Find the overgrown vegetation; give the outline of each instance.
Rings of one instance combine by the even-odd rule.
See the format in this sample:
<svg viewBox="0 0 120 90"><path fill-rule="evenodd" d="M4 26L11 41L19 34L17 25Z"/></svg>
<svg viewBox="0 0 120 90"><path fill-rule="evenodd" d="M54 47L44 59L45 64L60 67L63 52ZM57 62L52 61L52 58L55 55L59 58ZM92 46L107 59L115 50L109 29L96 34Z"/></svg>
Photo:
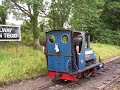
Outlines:
<svg viewBox="0 0 120 90"><path fill-rule="evenodd" d="M12 81L20 80L28 78L35 77L42 74L46 73L46 62L45 57L42 50L35 50L31 47L23 46L19 46L17 54L17 57L16 54L16 48L13 44L12 48L11 46L9 47L4 47L0 48L0 83L5 84L3 83L8 83Z"/></svg>
<svg viewBox="0 0 120 90"><path fill-rule="evenodd" d="M2 84L6 84L13 81L22 80L28 78L35 77L39 75L45 74L47 71L47 66L45 57L43 53L43 52L42 48L41 50L34 50L32 47L22 46L21 45L19 46L17 56L16 55L16 46L14 45L10 45L10 43L9 42L9 46L1 46L0 51L1 52L0 55L0 83ZM95 52L98 60L99 56L100 56L102 60L104 60L111 57L116 56L120 56L120 47L112 45L103 44L97 43L92 43L91 46ZM113 52L114 50L114 54Z"/></svg>
<svg viewBox="0 0 120 90"><path fill-rule="evenodd" d="M119 56L120 56L120 47L118 46L106 44L95 43L91 43L91 47L92 47L96 55L97 59L99 59L99 55L101 59L104 60L105 60L112 57Z"/></svg>
<svg viewBox="0 0 120 90"><path fill-rule="evenodd" d="M91 34L92 38L92 41L95 42L111 44L120 45L120 0L52 0L51 2L48 0L3 0L2 5L0 5L0 11L1 13L4 9L5 17L5 19L4 18L2 14L0 16L0 20L6 19L8 12L13 13L14 17L19 20L22 19L25 23L21 26L26 28L22 28L23 38L25 41L24 43L27 45L33 44L37 49L37 45L39 48L39 41L41 41L41 39L43 43L43 38L45 35L40 33L46 33L44 32L49 31L55 29L63 29L78 30L87 31ZM30 44L26 43L26 41L31 43ZM38 19L39 17L40 19L40 20ZM8 10L5 9L7 8ZM26 27L27 24L27 29Z"/></svg>
<svg viewBox="0 0 120 90"><path fill-rule="evenodd" d="M115 45L119 45L120 47L120 31L114 31L107 29L102 29L98 28L100 29L89 30L89 34L91 35L91 41L94 42L108 44Z"/></svg>

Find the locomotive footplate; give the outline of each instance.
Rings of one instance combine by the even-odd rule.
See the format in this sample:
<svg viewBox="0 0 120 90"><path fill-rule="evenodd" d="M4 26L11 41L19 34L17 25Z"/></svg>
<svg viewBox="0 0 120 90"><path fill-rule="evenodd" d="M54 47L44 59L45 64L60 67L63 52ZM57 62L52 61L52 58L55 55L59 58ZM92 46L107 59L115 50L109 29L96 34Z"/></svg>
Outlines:
<svg viewBox="0 0 120 90"><path fill-rule="evenodd" d="M102 68L100 66L103 64L99 62L97 62L93 64L89 66L88 66L81 70L78 70L79 74L81 72L83 72L92 68L98 67Z"/></svg>

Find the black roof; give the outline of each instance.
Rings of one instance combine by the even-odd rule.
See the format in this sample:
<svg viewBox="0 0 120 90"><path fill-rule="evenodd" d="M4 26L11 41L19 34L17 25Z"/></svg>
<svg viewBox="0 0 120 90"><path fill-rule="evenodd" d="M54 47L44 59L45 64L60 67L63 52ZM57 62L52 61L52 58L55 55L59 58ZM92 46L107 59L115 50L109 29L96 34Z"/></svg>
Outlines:
<svg viewBox="0 0 120 90"><path fill-rule="evenodd" d="M57 31L66 31L77 32L83 32L83 31L71 30L52 30L45 33L47 33Z"/></svg>

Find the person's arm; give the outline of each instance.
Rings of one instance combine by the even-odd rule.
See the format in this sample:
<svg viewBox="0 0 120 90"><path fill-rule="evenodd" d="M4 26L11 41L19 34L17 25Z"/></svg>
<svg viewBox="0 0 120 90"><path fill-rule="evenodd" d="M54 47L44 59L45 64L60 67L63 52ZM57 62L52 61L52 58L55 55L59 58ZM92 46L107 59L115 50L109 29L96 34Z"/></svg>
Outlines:
<svg viewBox="0 0 120 90"><path fill-rule="evenodd" d="M76 42L76 49L77 55L79 53L79 49L80 41L78 39Z"/></svg>
<svg viewBox="0 0 120 90"><path fill-rule="evenodd" d="M79 52L79 46L76 46L76 51L78 55Z"/></svg>

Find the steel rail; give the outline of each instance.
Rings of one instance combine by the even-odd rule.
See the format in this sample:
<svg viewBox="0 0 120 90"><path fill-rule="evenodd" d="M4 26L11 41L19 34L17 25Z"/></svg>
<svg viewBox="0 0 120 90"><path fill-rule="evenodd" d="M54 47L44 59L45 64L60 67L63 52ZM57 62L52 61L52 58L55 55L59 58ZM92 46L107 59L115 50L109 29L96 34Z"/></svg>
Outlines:
<svg viewBox="0 0 120 90"><path fill-rule="evenodd" d="M98 90L103 90L114 82L120 78L120 72L115 78L114 76L112 80L108 80L101 85L102 86L97 87Z"/></svg>

